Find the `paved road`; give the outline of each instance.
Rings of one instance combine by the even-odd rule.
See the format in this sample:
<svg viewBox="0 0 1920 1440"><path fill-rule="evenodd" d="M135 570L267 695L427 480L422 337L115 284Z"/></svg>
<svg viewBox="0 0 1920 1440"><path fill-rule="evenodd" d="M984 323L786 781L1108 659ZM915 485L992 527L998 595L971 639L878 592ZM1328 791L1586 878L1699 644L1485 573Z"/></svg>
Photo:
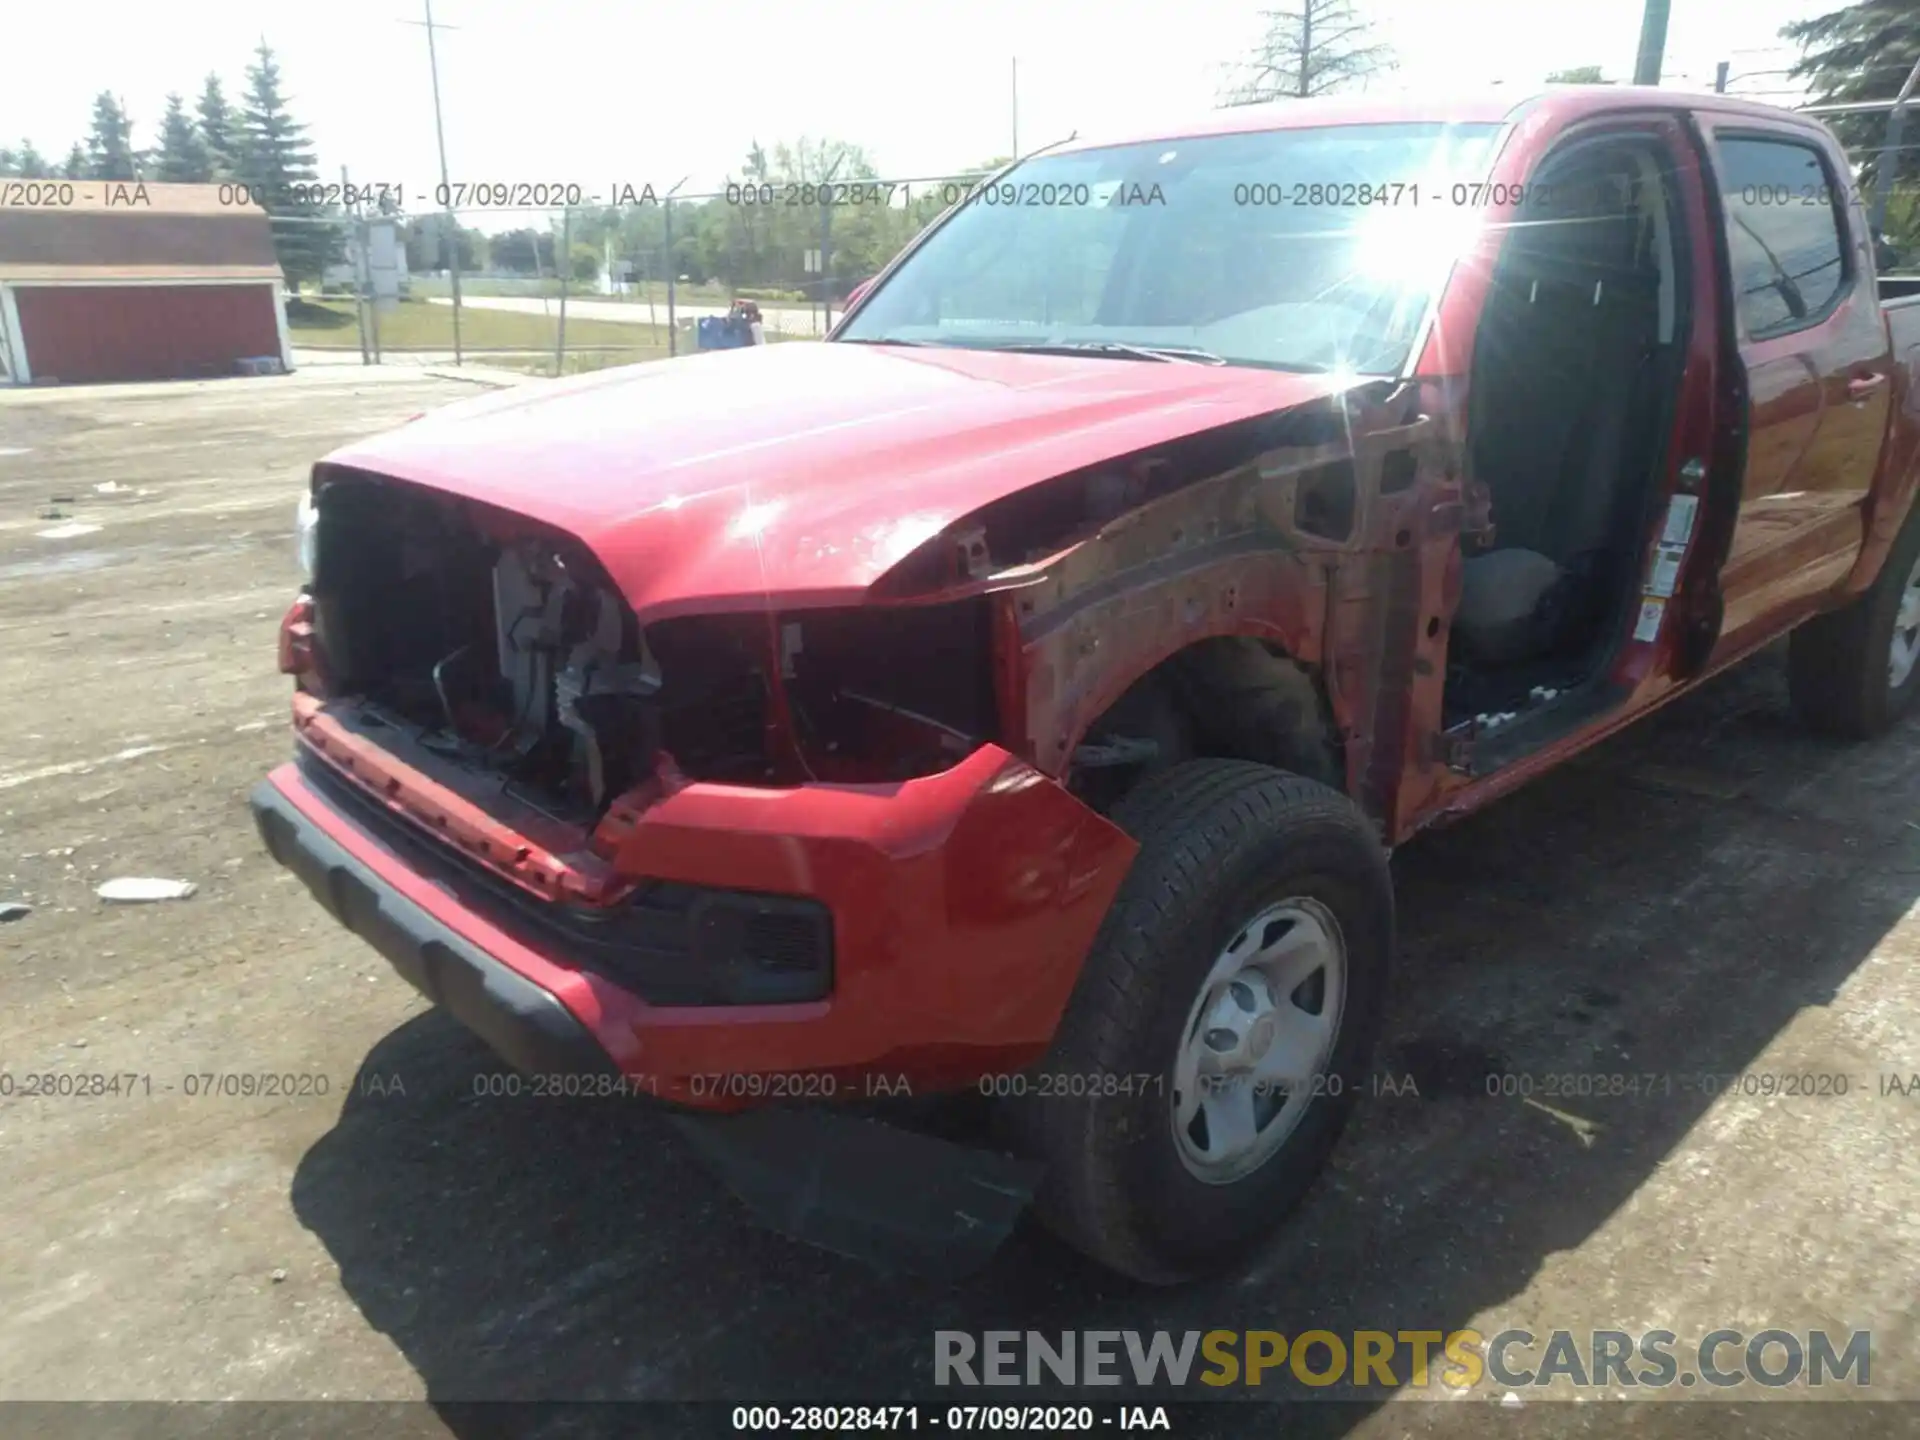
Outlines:
<svg viewBox="0 0 1920 1440"><path fill-rule="evenodd" d="M639 324L666 323L666 307L662 302L650 310L648 304L622 301L568 298L569 317ZM763 323L768 330L791 336L817 336L823 334L820 311L801 308L762 306ZM484 309L558 317L558 301L531 297L478 296L461 298L463 308ZM679 321L727 315L727 306L676 303L675 312ZM435 297L431 303L451 305L451 299Z"/></svg>
<svg viewBox="0 0 1920 1440"><path fill-rule="evenodd" d="M1717 1327L1872 1329L1874 1396L1920 1400L1920 1100L1881 1093L1874 1077L1920 1070L1920 719L1876 745L1830 746L1792 725L1774 657L1737 672L1462 825L1399 851L1400 972L1379 1071L1419 1090L1368 1099L1334 1166L1286 1229L1238 1276L1165 1294L1118 1283L1027 1229L977 1278L952 1286L879 1273L755 1230L660 1119L633 1106L491 1095L497 1065L265 859L244 805L247 787L287 755L287 683L273 668L275 626L294 588L293 501L315 455L474 389L417 369L339 368L276 378L0 394L0 898L35 906L0 936L0 1270L0 1398L703 1398L888 1402L933 1396L933 1331L1109 1329L1673 1329L1692 1344ZM1535 1404L1514 1418L1495 1388L1447 1405L1310 1404L1305 1418L1232 1405L1247 1434L1476 1437L1783 1435L1863 1435L1865 1407ZM166 905L109 907L92 888L115 874L191 878L201 892ZM1689 1076L1851 1075L1850 1093L1789 1097L1725 1080L1710 1097ZM327 1093L188 1093L189 1074L319 1076ZM23 1098L26 1075L147 1077L153 1092ZM416 1412L439 1433L501 1434L503 1421L453 1409ZM191 1433L191 1416L121 1421L117 1434ZM1547 1108L1489 1090L1487 1076L1527 1076ZM1594 1074L1641 1077L1639 1094L1581 1094ZM75 540L39 538L65 519L102 527ZM350 1417L334 1410L305 1433L333 1440ZM1033 1395L996 1389L944 1400L1013 1403ZM1809 1393L1741 1388L1743 1403Z"/></svg>

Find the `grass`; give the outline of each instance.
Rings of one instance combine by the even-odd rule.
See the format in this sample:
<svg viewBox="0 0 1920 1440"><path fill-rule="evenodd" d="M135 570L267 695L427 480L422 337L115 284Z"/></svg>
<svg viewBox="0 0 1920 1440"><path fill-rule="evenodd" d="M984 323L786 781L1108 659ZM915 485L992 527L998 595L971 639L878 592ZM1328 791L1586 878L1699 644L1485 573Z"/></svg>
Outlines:
<svg viewBox="0 0 1920 1440"><path fill-rule="evenodd" d="M463 276L460 281L463 295L548 297L558 298L561 283L555 278L522 278ZM649 288L657 304L664 305L667 287L664 280L655 280L646 286L635 285L633 293L620 296L599 296L596 281L575 282L568 293L578 298L599 300L614 299L637 300L644 304ZM676 286L678 299L690 304L729 304L733 293L721 285L684 283ZM408 283L415 295L450 298L451 286L447 279L427 274L411 274Z"/></svg>
<svg viewBox="0 0 1920 1440"><path fill-rule="evenodd" d="M558 330L557 301L553 316L462 308L461 341L463 350L473 352L495 351L544 353L550 366ZM378 316L379 345L382 350L450 351L453 347L453 307L417 299L401 300L393 311ZM667 327L585 319L569 314L566 327L567 349L618 351L608 363L627 363L668 354ZM361 344L352 300L314 300L305 298L288 302L288 335L295 347L358 350Z"/></svg>
<svg viewBox="0 0 1920 1440"><path fill-rule="evenodd" d="M462 308L462 352L492 367L545 376L555 375L554 354L558 333L557 317ZM667 326L569 318L560 374L573 374L664 358L669 355ZM404 299L395 311L379 316L380 347L383 352L452 351L452 306ZM360 343L352 301L301 299L288 302L288 333L293 345L305 349L358 350ZM810 338L768 334L768 343L810 343ZM694 353L692 338L683 334L679 354Z"/></svg>
<svg viewBox="0 0 1920 1440"><path fill-rule="evenodd" d="M560 374L569 375L667 357L664 348L656 352L637 353L588 350L576 351L571 348L572 328L569 324L569 347ZM487 357L487 364L491 367L544 376L555 375L552 353L542 355L514 354ZM793 337L769 334L768 343L818 343L809 337ZM696 352L684 344L678 353L683 356Z"/></svg>

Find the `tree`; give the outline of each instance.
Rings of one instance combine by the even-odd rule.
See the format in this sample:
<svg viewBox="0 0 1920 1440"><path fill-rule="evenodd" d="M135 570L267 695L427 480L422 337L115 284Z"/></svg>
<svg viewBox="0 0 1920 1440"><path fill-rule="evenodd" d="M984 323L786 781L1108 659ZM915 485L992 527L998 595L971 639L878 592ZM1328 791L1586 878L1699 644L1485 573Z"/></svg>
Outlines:
<svg viewBox="0 0 1920 1440"><path fill-rule="evenodd" d="M409 273L422 274L449 268L445 238L449 222L443 214L407 218L402 233L407 255ZM478 258L481 252L480 237L477 231L455 226L454 231L459 267L464 273L479 269Z"/></svg>
<svg viewBox="0 0 1920 1440"><path fill-rule="evenodd" d="M207 183L214 179L211 159L207 146L187 113L181 95L174 93L167 96L167 107L162 121L160 143L153 156L152 173L157 180L174 183Z"/></svg>
<svg viewBox="0 0 1920 1440"><path fill-rule="evenodd" d="M54 177L54 167L36 149L31 140L23 138L19 150L14 153L15 173L21 177L41 179Z"/></svg>
<svg viewBox="0 0 1920 1440"><path fill-rule="evenodd" d="M1595 84L1610 83L1603 80L1601 66L1589 65L1553 72L1547 75L1546 84Z"/></svg>
<svg viewBox="0 0 1920 1440"><path fill-rule="evenodd" d="M52 178L54 173L51 166L34 146L31 140L22 138L18 151L0 146L0 176L15 176L31 179Z"/></svg>
<svg viewBox="0 0 1920 1440"><path fill-rule="evenodd" d="M1920 7L1911 0L1865 0L1856 4L1784 26L1779 34L1801 47L1801 58L1789 73L1790 80L1807 80L1818 103L1890 100L1897 94L1920 50ZM1877 176L1879 157L1875 150L1883 141L1888 116L1885 111L1828 116L1828 123L1859 164L1862 184L1871 184Z"/></svg>
<svg viewBox="0 0 1920 1440"><path fill-rule="evenodd" d="M493 268L520 274L546 273L553 265L553 238L527 227L498 233L490 238L488 248L489 260Z"/></svg>
<svg viewBox="0 0 1920 1440"><path fill-rule="evenodd" d="M120 101L109 92L103 91L95 98L92 129L87 142L87 179L114 181L131 181L139 178L132 142L132 125Z"/></svg>
<svg viewBox="0 0 1920 1440"><path fill-rule="evenodd" d="M817 292L848 265L863 262L886 211L869 193L845 188L879 178L865 149L844 140L802 138L764 150L756 144L748 156L747 179L756 184L772 182L774 203L706 204L689 230L692 253L682 260L724 278L731 287L770 287ZM805 270L806 252L824 247L828 253L825 275ZM790 186L798 186L798 204L782 203Z"/></svg>
<svg viewBox="0 0 1920 1440"><path fill-rule="evenodd" d="M1370 42L1371 25L1354 10L1352 0L1296 0L1293 8L1262 13L1267 26L1254 59L1239 67L1243 75L1224 101L1229 105L1262 103L1275 100L1313 98L1358 84L1394 67L1391 46Z"/></svg>
<svg viewBox="0 0 1920 1440"><path fill-rule="evenodd" d="M292 119L281 91L280 73L271 49L263 39L248 70L249 87L237 124L237 175L274 219L275 247L290 286L318 278L327 265L345 256L344 240L338 225L323 222L337 218L337 207L325 206L311 188L319 181L315 155L306 137L306 128Z"/></svg>
<svg viewBox="0 0 1920 1440"><path fill-rule="evenodd" d="M61 178L72 180L88 179L90 162L86 150L80 142L76 141L71 147L68 155L61 168Z"/></svg>
<svg viewBox="0 0 1920 1440"><path fill-rule="evenodd" d="M231 178L236 170L237 121L225 97L218 75L208 74L196 107L196 118L200 138L206 149L215 179Z"/></svg>

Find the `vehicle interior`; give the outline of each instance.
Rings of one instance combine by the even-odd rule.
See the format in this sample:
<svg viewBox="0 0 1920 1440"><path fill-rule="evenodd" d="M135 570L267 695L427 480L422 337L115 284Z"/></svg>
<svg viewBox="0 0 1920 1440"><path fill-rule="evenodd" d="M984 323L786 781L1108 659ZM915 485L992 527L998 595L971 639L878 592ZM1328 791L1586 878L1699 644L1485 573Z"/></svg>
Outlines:
<svg viewBox="0 0 1920 1440"><path fill-rule="evenodd" d="M1535 181L1500 254L1479 329L1470 384L1467 472L1490 494L1493 533L1471 538L1449 650L1445 705L1448 726L1478 719L1481 728L1498 728L1598 679L1633 622L1657 484L1684 364L1681 217L1664 148L1649 136L1599 138L1577 144L1549 161Z"/></svg>

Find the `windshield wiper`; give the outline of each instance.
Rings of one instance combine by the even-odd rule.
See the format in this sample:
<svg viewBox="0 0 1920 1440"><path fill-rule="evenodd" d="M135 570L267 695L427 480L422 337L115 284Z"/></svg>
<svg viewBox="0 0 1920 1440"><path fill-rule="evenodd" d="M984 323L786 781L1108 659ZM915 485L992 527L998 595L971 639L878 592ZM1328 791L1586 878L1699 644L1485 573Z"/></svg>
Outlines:
<svg viewBox="0 0 1920 1440"><path fill-rule="evenodd" d="M1054 354L1103 354L1166 363L1181 362L1211 365L1226 365L1230 362L1224 357L1198 347L1182 346L1141 345L1114 341L1020 342L994 345L989 348L1031 353Z"/></svg>
<svg viewBox="0 0 1920 1440"><path fill-rule="evenodd" d="M939 348L948 346L949 342L884 336L878 337L844 337L836 343L881 345L893 345L928 348Z"/></svg>

